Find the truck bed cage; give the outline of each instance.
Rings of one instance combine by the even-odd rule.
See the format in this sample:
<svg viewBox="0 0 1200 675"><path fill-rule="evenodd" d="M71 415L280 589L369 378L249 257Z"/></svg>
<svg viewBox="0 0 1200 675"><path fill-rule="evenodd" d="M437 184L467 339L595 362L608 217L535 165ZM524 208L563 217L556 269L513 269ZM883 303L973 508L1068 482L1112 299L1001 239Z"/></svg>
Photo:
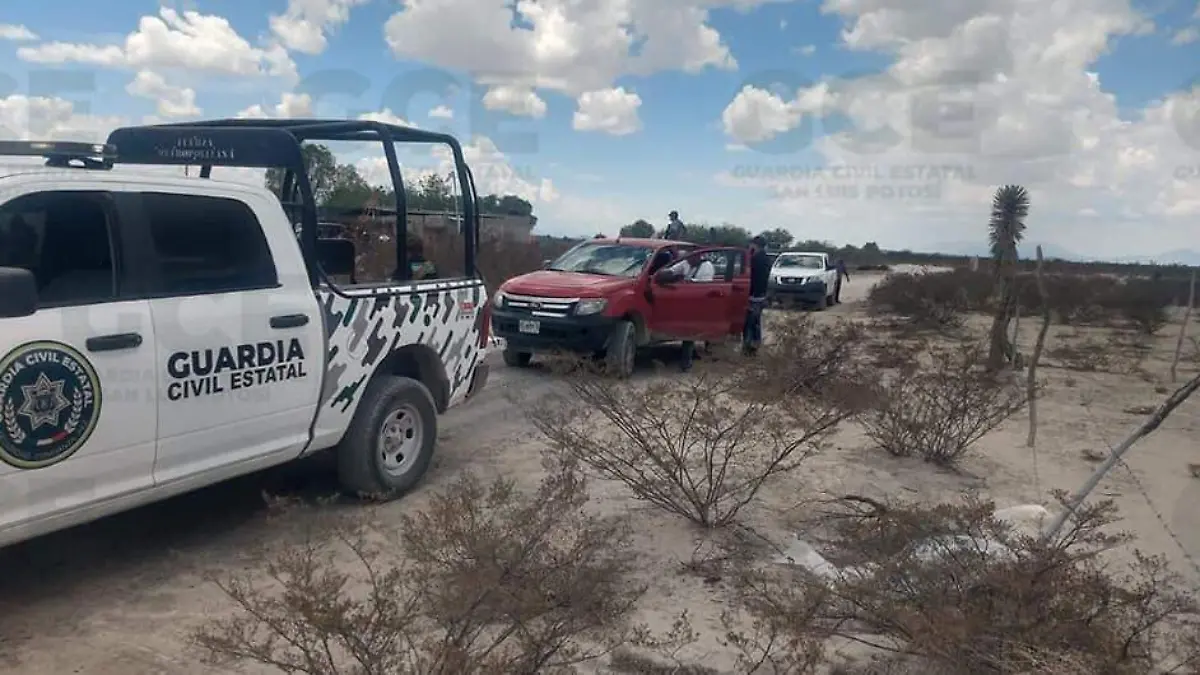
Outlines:
<svg viewBox="0 0 1200 675"><path fill-rule="evenodd" d="M115 148L115 163L151 165L201 166L201 177L209 178L213 166L282 169L284 173L279 198L284 205L299 206L301 230L300 241L311 281L317 283L323 276L317 263L318 211L301 144L305 142L379 142L383 147L396 200L395 226L397 262L393 278L398 281L410 280L407 249L407 205L403 178L394 143L434 143L448 145L453 155L457 180L461 188L463 222L472 225L463 227L466 276L475 275L479 230L478 197L474 180L457 139L450 135L375 121L312 119L218 119L212 120L116 128L108 137L107 145Z"/></svg>

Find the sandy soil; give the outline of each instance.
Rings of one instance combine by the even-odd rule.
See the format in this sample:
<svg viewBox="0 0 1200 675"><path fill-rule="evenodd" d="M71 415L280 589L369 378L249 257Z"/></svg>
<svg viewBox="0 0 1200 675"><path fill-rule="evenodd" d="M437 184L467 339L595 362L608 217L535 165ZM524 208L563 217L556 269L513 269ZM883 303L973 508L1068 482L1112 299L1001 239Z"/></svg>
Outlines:
<svg viewBox="0 0 1200 675"><path fill-rule="evenodd" d="M231 609L204 579L204 575L245 568L251 544L286 540L286 523L266 522L262 492L312 497L334 491L327 464L317 461L255 475L0 552L0 635L7 643L8 660L0 662L0 672L113 674L222 672L199 666L183 640L188 629L204 618L224 616ZM939 472L920 462L896 461L872 450L853 426L840 434L835 449L813 460L808 468L773 486L750 517L755 528L782 545L792 534L791 524L803 515L796 507L800 499L847 493L937 500L975 489L1005 505L1046 501L1051 488L1075 489L1096 465L1081 454L1118 443L1140 420L1136 407L1156 405L1170 385L1166 375L1178 325L1165 328L1134 374L1087 373L1047 367L1040 372L1047 383L1036 461L1024 444L1028 420L1022 414L982 440L958 473ZM1121 504L1125 528L1137 534L1143 550L1168 555L1179 572L1199 578L1188 554L1200 555L1200 480L1190 474L1187 464L1200 461L1200 399L1183 406L1157 433L1131 450L1127 469L1115 469L1098 491ZM423 488L384 509L389 514L422 506L429 494L469 466L485 476L505 474L533 484L540 472L538 445L506 393L519 390L525 396L551 392L554 378L536 369L517 371L498 366L496 377L479 399L444 417L439 454ZM638 506L615 484L598 484L592 490L599 509L635 511L643 537L638 543L651 588L643 603L643 619L666 621L687 608L697 629L708 635L688 651L716 668L727 662L714 642L726 590L682 571L681 562L691 561L698 534L679 521ZM878 275L859 274L843 289L846 304L816 315L822 320L861 314L857 305ZM1055 326L1050 333L1050 347L1101 334ZM1200 368L1200 353L1180 369L1184 377ZM1021 340L1031 344L1035 330L1028 321Z"/></svg>

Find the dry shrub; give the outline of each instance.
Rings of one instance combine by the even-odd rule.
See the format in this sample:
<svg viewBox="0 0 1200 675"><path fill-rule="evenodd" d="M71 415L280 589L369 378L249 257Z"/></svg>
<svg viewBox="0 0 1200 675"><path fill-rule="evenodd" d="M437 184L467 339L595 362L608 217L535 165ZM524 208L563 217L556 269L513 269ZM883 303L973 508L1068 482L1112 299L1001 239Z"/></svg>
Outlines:
<svg viewBox="0 0 1200 675"><path fill-rule="evenodd" d="M894 315L904 318L911 326L937 330L961 327L966 312L986 309L992 291L991 278L984 273L961 269L947 272L890 274L872 288L867 299L868 308L875 315Z"/></svg>
<svg viewBox="0 0 1200 675"><path fill-rule="evenodd" d="M932 365L885 379L879 385L878 405L861 416L865 432L879 447L898 457L918 455L928 461L944 465L953 463L974 443L1026 405L1025 389L1005 373L989 374L983 367L987 353L978 345L968 344L952 349L936 349L927 354Z"/></svg>
<svg viewBox="0 0 1200 675"><path fill-rule="evenodd" d="M878 653L919 659L914 670L874 671L961 674L998 673L1147 674L1193 660L1194 648L1184 639L1196 630L1190 622L1198 608L1194 599L1160 559L1139 555L1126 572L1103 557L1101 553L1128 540L1128 536L1107 534L1104 528L1116 519L1112 501L1082 507L1068 530L1050 543L1016 531L993 518L994 504L968 499L961 503L930 506L911 504L883 505L872 513L848 512L832 522L832 534L823 546L827 559L859 562L826 579L800 567L780 567L748 573L739 584L758 636L745 641L763 654L808 664L824 642L834 637L864 644ZM787 672L814 672L797 668Z"/></svg>
<svg viewBox="0 0 1200 675"><path fill-rule="evenodd" d="M264 584L250 575L214 581L241 611L236 617L211 621L193 636L210 660L221 666L252 662L290 672L329 675L347 673L435 675L554 672L597 657L642 635L628 618L643 589L628 581L633 570L624 523L585 515L586 489L576 472L561 469L546 477L535 494L520 492L510 480L498 479L488 486L468 474L432 498L427 508L402 518L399 531L387 531L365 520L350 521L316 510L301 517L317 521L302 545L266 556Z"/></svg>
<svg viewBox="0 0 1200 675"><path fill-rule="evenodd" d="M1146 335L1154 335L1167 325L1169 321L1168 310L1174 301L1172 286L1159 281L1140 279L1131 279L1122 284L1106 298L1106 307L1130 323L1136 330Z"/></svg>
<svg viewBox="0 0 1200 675"><path fill-rule="evenodd" d="M774 339L760 350L758 357L730 366L701 368L694 376L671 380L616 382L580 366L566 380L567 396L551 395L544 401L523 405L531 421L548 442L550 456L579 463L601 477L623 482L636 498L705 527L721 527L734 522L742 508L751 503L767 480L799 469L841 422L856 412L852 362L844 358L848 343L805 322L781 326Z"/></svg>
<svg viewBox="0 0 1200 675"><path fill-rule="evenodd" d="M1102 372L1110 370L1114 359L1112 345L1106 341L1098 340L1089 338L1078 342L1065 342L1046 350L1046 356L1056 360L1064 369L1082 372Z"/></svg>
<svg viewBox="0 0 1200 675"><path fill-rule="evenodd" d="M484 231L478 244L477 267L490 288L496 288L504 282L514 277L541 269L544 260L554 258L569 248L569 242L556 242L543 246L537 240L521 241ZM463 266L463 243L461 237L454 233L431 231L424 235L426 257L437 265L439 270L461 270Z"/></svg>

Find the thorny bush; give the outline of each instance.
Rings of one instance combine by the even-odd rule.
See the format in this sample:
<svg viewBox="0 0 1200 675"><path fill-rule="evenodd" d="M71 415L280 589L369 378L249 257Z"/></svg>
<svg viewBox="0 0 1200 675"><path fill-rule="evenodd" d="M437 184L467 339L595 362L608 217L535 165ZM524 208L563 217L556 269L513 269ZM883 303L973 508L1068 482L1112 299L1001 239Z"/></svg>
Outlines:
<svg viewBox="0 0 1200 675"><path fill-rule="evenodd" d="M961 327L965 312L985 310L991 290L990 278L968 270L940 272L890 274L876 284L869 293L867 300L868 309L876 316L891 315L901 317L913 328L940 330Z"/></svg>
<svg viewBox="0 0 1200 675"><path fill-rule="evenodd" d="M620 382L605 378L587 368L577 368L564 385L570 393L524 406L532 423L548 441L550 456L579 463L601 477L623 482L636 498L708 528L730 525L770 479L799 469L837 427L857 410L856 360L846 358L857 334L851 326L821 331L805 320L773 330L773 340L763 346L756 359L739 360L732 365L712 364L690 377L646 382Z"/></svg>
<svg viewBox="0 0 1200 675"><path fill-rule="evenodd" d="M1069 325L1097 325L1123 322L1148 335L1156 334L1168 322L1168 310L1172 304L1186 301L1186 289L1182 290L1184 300L1180 300L1180 284L1174 281L1137 278L1121 280L1111 276L1075 274L1048 274L1044 279L1050 309L1057 322ZM954 328L960 326L966 312L990 312L995 308L994 280L990 272L955 269L951 271L888 275L873 288L867 299L868 308L878 315L894 314L903 317L913 326L930 329ZM1021 272L1016 278L1016 297L1022 317L1040 313L1042 302L1033 273Z"/></svg>
<svg viewBox="0 0 1200 675"><path fill-rule="evenodd" d="M1125 570L1103 554L1129 540L1129 536L1109 534L1105 528L1116 520L1112 501L1082 506L1066 530L1050 542L994 519L994 504L968 499L960 503L935 505L883 504L831 514L830 536L818 546L839 569L826 577L797 566L748 572L738 585L756 630L739 644L760 663L814 663L827 639L838 638L866 645L877 656L918 661L916 673L977 674L1059 673L1131 675L1164 672L1195 672L1197 649L1187 638L1195 635L1196 600L1177 577L1167 572L1165 561L1134 552L1134 563ZM792 667L785 672L812 672Z"/></svg>
<svg viewBox="0 0 1200 675"><path fill-rule="evenodd" d="M305 513L321 522L300 545L267 556L263 581L249 576L214 581L240 610L239 616L213 621L195 633L195 641L215 664L256 663L291 673L377 675L529 674L559 671L645 637L628 619L643 589L629 582L632 569L624 523L585 515L586 489L578 474L567 467L550 473L535 494L523 493L503 478L486 485L468 474L432 498L427 508L402 518L399 531L387 531L362 518L354 522Z"/></svg>
<svg viewBox="0 0 1200 675"><path fill-rule="evenodd" d="M952 464L974 443L1026 405L1026 389L1005 373L988 373L982 366L986 359L986 351L976 344L965 344L952 349L934 349L928 355L929 367L914 369L897 376L885 377L878 385L877 405L861 416L866 434L877 446L898 457L918 455L928 461L943 465Z"/></svg>

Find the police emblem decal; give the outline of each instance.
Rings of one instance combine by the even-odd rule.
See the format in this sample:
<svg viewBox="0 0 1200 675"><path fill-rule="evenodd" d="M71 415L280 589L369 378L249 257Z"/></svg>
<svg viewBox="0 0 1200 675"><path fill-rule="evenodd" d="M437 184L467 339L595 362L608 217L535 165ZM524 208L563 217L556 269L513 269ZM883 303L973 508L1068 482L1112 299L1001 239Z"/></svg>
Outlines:
<svg viewBox="0 0 1200 675"><path fill-rule="evenodd" d="M0 461L21 469L42 468L67 459L87 441L99 421L101 402L100 383L94 369L82 354L67 345L51 341L36 341L19 346L0 360Z"/></svg>

